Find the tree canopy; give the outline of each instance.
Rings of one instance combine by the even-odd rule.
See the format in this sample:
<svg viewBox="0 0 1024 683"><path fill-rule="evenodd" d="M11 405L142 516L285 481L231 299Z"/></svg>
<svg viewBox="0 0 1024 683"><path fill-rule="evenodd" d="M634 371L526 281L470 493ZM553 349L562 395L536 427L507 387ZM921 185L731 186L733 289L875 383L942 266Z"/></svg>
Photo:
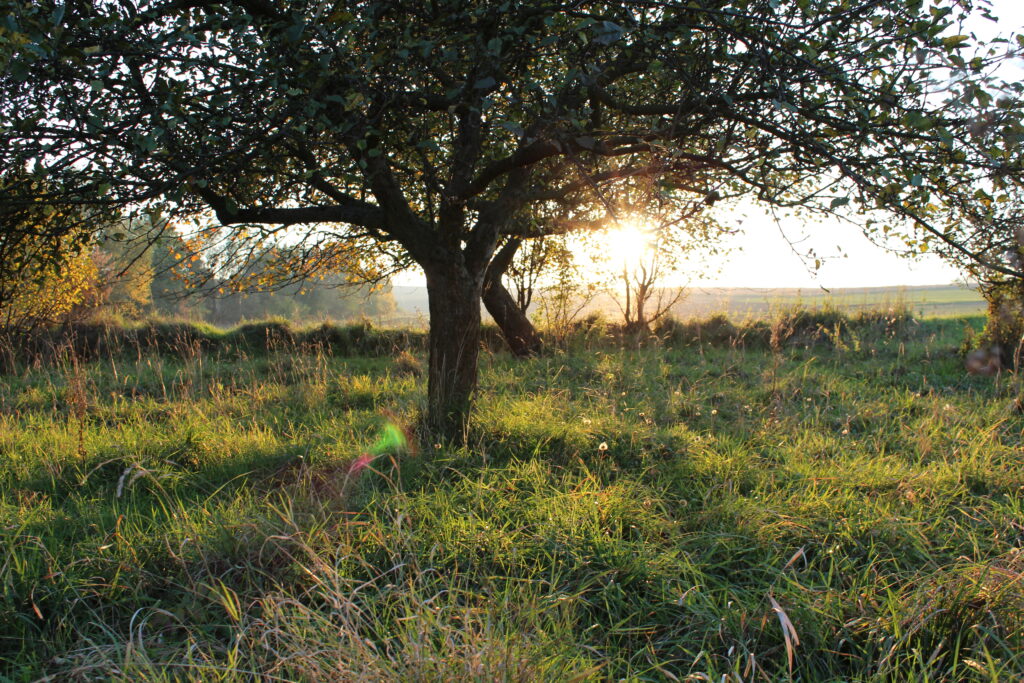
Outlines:
<svg viewBox="0 0 1024 683"><path fill-rule="evenodd" d="M961 229L983 195L996 205L1008 188L1021 183L1021 85L998 82L992 69L1012 55L1013 42L978 46L962 24L973 13L988 13L985 0L750 0L622 1L306 0L117 0L69 3L3 0L6 18L0 26L0 159L6 168L24 168L30 180L5 186L4 202L162 207L170 216L212 218L245 244L301 243L316 251L358 247L360 257L419 264L427 274L431 318L430 421L450 434L463 428L476 378L481 294L488 267L502 240L601 227L615 220L617 187L650 180L650 199L691 215L737 195L822 214L857 207L913 240L932 240L969 259L981 259ZM537 205L559 207L544 223L520 219ZM1019 266L992 262L997 271L1021 278Z"/></svg>

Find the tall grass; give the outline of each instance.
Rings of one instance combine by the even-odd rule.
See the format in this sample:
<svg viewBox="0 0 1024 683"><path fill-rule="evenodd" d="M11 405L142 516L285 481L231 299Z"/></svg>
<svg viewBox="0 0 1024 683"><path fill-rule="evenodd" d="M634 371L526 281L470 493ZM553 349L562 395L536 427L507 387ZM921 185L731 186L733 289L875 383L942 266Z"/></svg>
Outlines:
<svg viewBox="0 0 1024 683"><path fill-rule="evenodd" d="M486 354L470 445L458 448L400 437L423 402L422 352L413 346L397 365L389 355L350 356L290 341L257 352L227 353L198 344L189 354L148 349L82 358L68 352L36 365L20 365L0 383L0 539L6 551L0 569L0 657L5 675L16 680L642 680L1015 680L1024 675L1024 456L1013 379L968 377L956 352L963 324L954 320L852 325L814 318L822 337L809 341L785 330L812 328L769 321L763 342L687 340L631 350L592 340L588 351L553 352L527 362Z"/></svg>

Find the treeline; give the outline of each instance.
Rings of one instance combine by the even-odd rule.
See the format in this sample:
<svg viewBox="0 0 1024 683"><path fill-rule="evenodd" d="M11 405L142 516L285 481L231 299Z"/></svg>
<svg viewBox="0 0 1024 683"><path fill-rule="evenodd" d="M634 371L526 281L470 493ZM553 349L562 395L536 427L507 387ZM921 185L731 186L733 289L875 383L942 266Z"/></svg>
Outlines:
<svg viewBox="0 0 1024 683"><path fill-rule="evenodd" d="M326 320L349 321L362 318L385 319L397 310L389 285L378 287L351 284L345 272L324 273L320 278L286 283L269 282L262 288L240 289L226 278L216 276L204 260L196 258L179 235L169 229L150 239L151 225L136 226L120 223L104 229L94 243L49 267L28 269L3 283L6 294L0 301L0 328L25 331L56 324L80 324L102 320L133 322L155 317L181 319L229 328L245 321L283 318L300 324Z"/></svg>

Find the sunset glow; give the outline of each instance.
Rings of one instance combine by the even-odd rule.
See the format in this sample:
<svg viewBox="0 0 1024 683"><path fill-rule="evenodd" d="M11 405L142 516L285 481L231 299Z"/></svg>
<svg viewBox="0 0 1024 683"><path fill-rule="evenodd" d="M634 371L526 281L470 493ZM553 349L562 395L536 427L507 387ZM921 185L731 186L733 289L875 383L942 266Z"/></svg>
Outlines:
<svg viewBox="0 0 1024 683"><path fill-rule="evenodd" d="M653 233L650 227L635 219L621 221L617 227L610 229L601 235L600 244L600 252L595 255L595 260L601 260L608 266L618 270L622 267L633 268L642 261L650 254L653 242Z"/></svg>

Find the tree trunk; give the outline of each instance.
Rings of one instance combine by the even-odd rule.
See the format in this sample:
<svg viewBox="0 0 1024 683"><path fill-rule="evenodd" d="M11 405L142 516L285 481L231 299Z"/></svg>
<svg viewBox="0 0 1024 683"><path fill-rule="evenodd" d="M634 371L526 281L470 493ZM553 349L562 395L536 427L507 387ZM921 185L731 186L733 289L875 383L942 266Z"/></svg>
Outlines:
<svg viewBox="0 0 1024 683"><path fill-rule="evenodd" d="M520 357L526 357L537 354L541 351L542 343L540 336L524 311L518 307L515 300L504 286L501 280L521 242L517 238L506 243L493 258L486 272L483 293L483 301L488 312L499 327L513 354Z"/></svg>
<svg viewBox="0 0 1024 683"><path fill-rule="evenodd" d="M434 435L444 439L461 440L465 439L472 397L477 381L480 340L482 277L473 277L464 268L447 264L440 264L429 268L425 267L430 318L429 339L428 406L425 417L426 425Z"/></svg>
<svg viewBox="0 0 1024 683"><path fill-rule="evenodd" d="M636 327L638 331L644 331L648 330L648 327L645 315L645 305L648 294L645 286L641 286L637 291L636 300Z"/></svg>
<svg viewBox="0 0 1024 683"><path fill-rule="evenodd" d="M645 282L638 285L635 297L636 323L636 329L638 333L645 334L650 334L650 326L647 318L646 305L652 294L651 286Z"/></svg>

